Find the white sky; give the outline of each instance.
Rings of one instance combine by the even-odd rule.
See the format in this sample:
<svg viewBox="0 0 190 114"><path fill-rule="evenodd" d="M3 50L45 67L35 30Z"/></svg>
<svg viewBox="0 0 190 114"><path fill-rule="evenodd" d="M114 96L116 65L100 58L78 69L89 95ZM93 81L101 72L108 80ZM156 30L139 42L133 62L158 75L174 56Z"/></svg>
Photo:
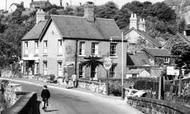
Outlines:
<svg viewBox="0 0 190 114"><path fill-rule="evenodd" d="M99 5L104 4L109 1L113 1L115 3L119 6L121 6L126 3L128 2L135 1L133 0L62 0L63 1L63 5L67 4L65 3L67 2L71 4L72 2L72 5L79 5L80 1L82 4L85 3L87 1L92 1L96 4L94 5ZM9 9L9 6L13 3L21 3L21 1L25 2L24 3L24 6L27 7L29 7L29 5L31 1L31 0L7 0L7 9ZM0 9L5 9L6 0L0 0ZM164 0L137 0L141 2L148 1L155 3L156 2L160 2ZM61 0L48 0L53 4L55 4L59 5L59 1ZM33 0L36 1L42 1L40 0ZM42 0L44 1L46 0Z"/></svg>

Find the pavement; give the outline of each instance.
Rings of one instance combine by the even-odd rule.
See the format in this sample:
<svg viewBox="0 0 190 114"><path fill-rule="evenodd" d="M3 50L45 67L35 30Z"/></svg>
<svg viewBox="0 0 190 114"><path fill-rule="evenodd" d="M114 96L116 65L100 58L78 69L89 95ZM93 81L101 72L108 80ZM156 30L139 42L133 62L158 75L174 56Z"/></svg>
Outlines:
<svg viewBox="0 0 190 114"><path fill-rule="evenodd" d="M55 114L62 114L62 112L68 112L68 114L77 114L81 113L83 114L91 112L92 113L98 113L102 114L105 113L105 114L109 113L114 114L116 113L121 114L125 111L128 114L142 114L141 112L129 106L126 102L127 101L122 100L121 97L109 96L96 93L84 89L78 88L67 89L65 84L61 85L57 84L47 83L46 82L32 79L20 78L0 78L0 80L8 80L20 83L24 83L26 85L33 85L33 87L29 86L28 88L24 88L24 90L33 90L38 92L38 96L42 88L37 87L35 86L40 86L47 85L50 90L51 88L52 93L54 93L54 98L51 99L51 101L50 108L53 109L52 112L48 112L48 113ZM40 110L41 114L46 114L47 112ZM66 107L59 110L57 110L57 107ZM106 106L108 104L112 104L115 106L110 105L110 107ZM115 110L117 110L124 111L119 113L117 113L119 112ZM80 106L79 110L75 107ZM106 109L112 110L108 112ZM114 108L118 106L118 109ZM95 107L94 108L92 109L91 107ZM95 108L97 108L97 110L95 109L93 109ZM88 102L88 104L85 103ZM89 107L91 105L93 106ZM113 107L113 108L109 108L112 107ZM98 112L95 111L97 111L98 109Z"/></svg>
<svg viewBox="0 0 190 114"><path fill-rule="evenodd" d="M65 83L61 85L60 84L48 83L44 81L37 80L28 78L4 78L0 77L0 80L7 80L11 81L24 83L31 84L39 86L47 85L48 87L49 88L62 90L61 89L68 91L75 91L85 94L94 95L110 99L111 97L111 99L115 99L118 100L123 101L121 97L111 96L111 95L109 96L101 94L96 93L89 90L84 89L80 88L72 88L72 85L69 85L69 88L71 89L67 89L66 86L66 84Z"/></svg>

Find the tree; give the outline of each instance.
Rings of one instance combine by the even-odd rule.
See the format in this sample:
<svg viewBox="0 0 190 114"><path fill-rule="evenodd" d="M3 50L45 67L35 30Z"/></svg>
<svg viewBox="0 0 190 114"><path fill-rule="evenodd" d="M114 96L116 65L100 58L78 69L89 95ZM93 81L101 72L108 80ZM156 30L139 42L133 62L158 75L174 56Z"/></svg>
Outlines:
<svg viewBox="0 0 190 114"><path fill-rule="evenodd" d="M22 13L24 10L23 4L13 4L17 6L17 9L12 14L10 17L5 17L8 19L3 18L3 22L0 25L5 25L6 29L3 29L2 33L0 33L0 50L1 48L0 57L0 68L10 67L10 65L12 65L19 61L19 59L21 55L21 40L24 35L33 27L35 22L35 18L34 17L24 16L23 17Z"/></svg>
<svg viewBox="0 0 190 114"><path fill-rule="evenodd" d="M77 6L75 11L75 15L78 16L83 16L84 14L84 9L82 5L81 6Z"/></svg>
<svg viewBox="0 0 190 114"><path fill-rule="evenodd" d="M117 13L119 9L118 9L117 5L113 2L108 2L104 5L98 6L95 8L95 13L97 17L105 18L109 18L113 19Z"/></svg>
<svg viewBox="0 0 190 114"><path fill-rule="evenodd" d="M115 16L115 20L120 29L122 29L128 26L129 24L129 20L130 16L129 9L125 7L122 7L117 13Z"/></svg>
<svg viewBox="0 0 190 114"><path fill-rule="evenodd" d="M96 67L101 66L99 65L103 65L103 62L101 60L102 58L101 57L93 56L87 56L89 57L85 57L83 58L87 61L82 61L80 65L83 66L90 67L91 69L91 78L94 78L95 74L95 71Z"/></svg>
<svg viewBox="0 0 190 114"><path fill-rule="evenodd" d="M177 67L185 67L185 69L190 69L190 58L189 60L190 56L190 47L187 43L181 42L177 44L176 44L173 46L171 51L172 55L173 55L177 58L175 58L175 62L177 65ZM186 73L188 72L190 71L186 71Z"/></svg>
<svg viewBox="0 0 190 114"><path fill-rule="evenodd" d="M176 20L176 15L174 10L173 10L163 2L159 2L154 4L153 5L150 11L151 16L156 17L160 20L163 20L161 21L167 22L171 21Z"/></svg>
<svg viewBox="0 0 190 114"><path fill-rule="evenodd" d="M49 14L59 15L58 14L60 13L58 13L56 8L51 8L53 9L49 10Z"/></svg>
<svg viewBox="0 0 190 114"><path fill-rule="evenodd" d="M1 15L0 17L0 33L3 33L6 28L6 25L2 23L1 22Z"/></svg>

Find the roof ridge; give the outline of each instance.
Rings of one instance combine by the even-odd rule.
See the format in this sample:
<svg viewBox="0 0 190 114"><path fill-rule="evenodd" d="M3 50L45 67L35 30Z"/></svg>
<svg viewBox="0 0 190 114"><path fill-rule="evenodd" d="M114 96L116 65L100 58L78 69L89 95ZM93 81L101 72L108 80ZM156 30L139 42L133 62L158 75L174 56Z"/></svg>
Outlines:
<svg viewBox="0 0 190 114"><path fill-rule="evenodd" d="M86 18L84 16L80 16L72 15L49 15L52 17L67 17L80 18ZM112 20L115 20L110 18L105 18L95 17L97 19Z"/></svg>
<svg viewBox="0 0 190 114"><path fill-rule="evenodd" d="M166 49L155 48L143 48L146 49L152 49L163 50L168 50Z"/></svg>

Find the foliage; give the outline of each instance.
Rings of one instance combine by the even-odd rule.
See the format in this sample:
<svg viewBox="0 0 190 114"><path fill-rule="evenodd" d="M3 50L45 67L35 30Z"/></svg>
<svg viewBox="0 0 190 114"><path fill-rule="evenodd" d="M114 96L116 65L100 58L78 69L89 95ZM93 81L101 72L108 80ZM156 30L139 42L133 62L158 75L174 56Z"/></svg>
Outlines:
<svg viewBox="0 0 190 114"><path fill-rule="evenodd" d="M168 6L164 3L162 2L153 4L149 2L144 2L134 1L126 4L120 9L115 17L115 19L118 25L121 29L123 29L127 27L129 23L130 14L132 13L136 13L138 17L145 18L146 20L146 30L153 38L158 37L164 37L163 33L167 35L169 33L171 34L169 30L167 29L171 29L176 31L175 29L177 25L176 22L176 15L174 11Z"/></svg>
<svg viewBox="0 0 190 114"><path fill-rule="evenodd" d="M121 85L121 81L117 80L119 81L109 81L109 93L114 95L115 96L121 96L121 88L122 90Z"/></svg>
<svg viewBox="0 0 190 114"><path fill-rule="evenodd" d="M116 22L120 29L121 28L122 29L128 26L129 24L130 12L129 14L128 8L124 7L122 7L117 13L115 16L115 20Z"/></svg>
<svg viewBox="0 0 190 114"><path fill-rule="evenodd" d="M21 40L24 35L33 27L35 20L35 18L33 17L25 16L21 15L25 8L24 8L22 3L20 4L14 4L18 7L17 8L11 15L12 16L1 18L6 22L2 22L0 25L4 25L5 27L2 33L0 33L0 50L1 48L0 57L0 68L6 67L10 67L11 64L14 64L20 60L21 52Z"/></svg>
<svg viewBox="0 0 190 114"><path fill-rule="evenodd" d="M91 77L92 79L95 75L95 71L96 67L100 66L98 65L103 65L103 62L101 60L102 58L101 57L93 56L88 56L90 57L85 57L83 58L87 60L85 61L83 61L79 64L83 66L90 67L91 69Z"/></svg>
<svg viewBox="0 0 190 114"><path fill-rule="evenodd" d="M97 17L105 18L109 18L113 19L119 10L116 4L115 3L110 1L111 2L107 2L106 4L99 6L96 7L95 12L95 13Z"/></svg>
<svg viewBox="0 0 190 114"><path fill-rule="evenodd" d="M189 69L190 67L190 58L189 60L190 56L190 46L188 44L181 42L182 43L175 44L172 48L171 52L176 58L175 57L175 62L177 65L177 67L186 67L184 68Z"/></svg>

